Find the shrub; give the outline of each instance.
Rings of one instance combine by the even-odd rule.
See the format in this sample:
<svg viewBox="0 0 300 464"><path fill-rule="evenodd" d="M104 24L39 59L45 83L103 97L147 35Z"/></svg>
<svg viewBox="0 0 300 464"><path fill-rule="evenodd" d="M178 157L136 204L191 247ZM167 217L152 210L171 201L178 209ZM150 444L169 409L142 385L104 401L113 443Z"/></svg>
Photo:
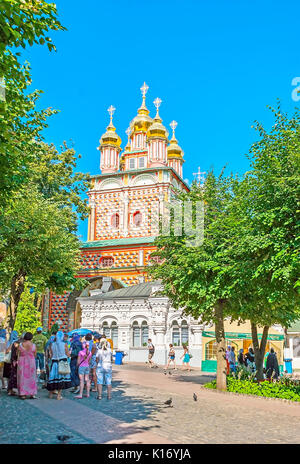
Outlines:
<svg viewBox="0 0 300 464"><path fill-rule="evenodd" d="M227 391L231 392L254 395L265 397L281 398L293 401L300 401L300 382L284 377L275 382L264 381L262 382L258 382L251 380L239 379L232 376L227 376ZM206 388L216 389L216 382L215 380L205 385Z"/></svg>

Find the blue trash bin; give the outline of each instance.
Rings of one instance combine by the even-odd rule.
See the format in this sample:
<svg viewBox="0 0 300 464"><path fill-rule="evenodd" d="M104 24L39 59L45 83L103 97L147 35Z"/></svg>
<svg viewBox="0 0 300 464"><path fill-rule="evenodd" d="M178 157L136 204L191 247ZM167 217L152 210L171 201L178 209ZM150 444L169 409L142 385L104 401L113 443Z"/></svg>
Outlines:
<svg viewBox="0 0 300 464"><path fill-rule="evenodd" d="M285 370L288 372L286 373L292 374L292 359L284 359L285 365Z"/></svg>
<svg viewBox="0 0 300 464"><path fill-rule="evenodd" d="M120 351L116 351L115 358L115 364L118 365L123 365L122 360L124 356L124 352Z"/></svg>

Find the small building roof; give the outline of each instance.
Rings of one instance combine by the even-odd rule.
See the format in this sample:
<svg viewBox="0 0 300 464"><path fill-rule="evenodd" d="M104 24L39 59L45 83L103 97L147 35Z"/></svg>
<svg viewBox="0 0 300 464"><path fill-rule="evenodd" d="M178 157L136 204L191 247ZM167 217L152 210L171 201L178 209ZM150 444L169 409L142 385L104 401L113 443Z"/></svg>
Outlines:
<svg viewBox="0 0 300 464"><path fill-rule="evenodd" d="M157 280L155 281L146 282L131 286L122 288L104 293L97 294L92 297L88 297L88 299L95 300L113 300L118 299L145 298L149 297L152 293L152 289L157 286L161 286L161 281Z"/></svg>

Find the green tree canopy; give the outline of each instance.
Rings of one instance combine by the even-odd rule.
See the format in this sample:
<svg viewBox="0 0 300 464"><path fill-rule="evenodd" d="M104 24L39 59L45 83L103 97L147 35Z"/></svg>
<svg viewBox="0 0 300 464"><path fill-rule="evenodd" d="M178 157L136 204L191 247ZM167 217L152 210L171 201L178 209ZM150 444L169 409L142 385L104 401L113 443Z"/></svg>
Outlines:
<svg viewBox="0 0 300 464"><path fill-rule="evenodd" d="M0 133L0 209L9 197L11 189L17 188L21 185L28 174L28 162L34 155L35 148L34 141L42 139L41 132L47 125L47 117L56 112L51 109L37 111L35 107L36 102L41 92L39 91L27 92L31 82L30 66L28 62L23 63L18 48L24 48L35 44L46 45L50 51L55 49L52 39L48 36L48 32L65 29L58 20L56 6L43 0L0 0Z"/></svg>
<svg viewBox="0 0 300 464"><path fill-rule="evenodd" d="M42 197L38 191L36 186L32 185L21 190L14 195L0 220L0 284L2 288L10 288L10 327L14 325L18 304L23 291L26 279L30 281L38 293L47 287L60 292L72 287L81 287L82 282L75 277L79 264L79 251L80 243L78 237L69 231L73 226L73 218L70 212L70 208L58 206L58 203Z"/></svg>

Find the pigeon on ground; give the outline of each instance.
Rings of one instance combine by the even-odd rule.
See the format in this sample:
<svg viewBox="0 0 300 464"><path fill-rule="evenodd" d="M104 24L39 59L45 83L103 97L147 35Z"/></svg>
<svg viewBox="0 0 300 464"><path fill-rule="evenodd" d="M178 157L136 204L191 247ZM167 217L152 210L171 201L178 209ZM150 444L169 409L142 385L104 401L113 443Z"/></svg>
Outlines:
<svg viewBox="0 0 300 464"><path fill-rule="evenodd" d="M172 374L169 370L169 375L173 375Z"/></svg>
<svg viewBox="0 0 300 464"><path fill-rule="evenodd" d="M72 436L64 435L58 435L57 438L60 442L64 443L65 442L71 438L72 438Z"/></svg>
<svg viewBox="0 0 300 464"><path fill-rule="evenodd" d="M193 397L194 401L197 401L197 397L196 393L193 393Z"/></svg>
<svg viewBox="0 0 300 464"><path fill-rule="evenodd" d="M167 375L167 373L168 372L164 371L164 375Z"/></svg>
<svg viewBox="0 0 300 464"><path fill-rule="evenodd" d="M171 398L165 402L163 403L169 406L170 408L172 403L172 398Z"/></svg>

